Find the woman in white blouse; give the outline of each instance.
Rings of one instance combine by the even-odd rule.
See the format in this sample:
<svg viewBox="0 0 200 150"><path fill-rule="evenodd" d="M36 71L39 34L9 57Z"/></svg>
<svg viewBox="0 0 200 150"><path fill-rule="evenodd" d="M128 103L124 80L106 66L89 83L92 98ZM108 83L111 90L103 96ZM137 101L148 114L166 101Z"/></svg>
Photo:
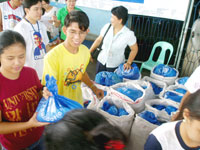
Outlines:
<svg viewBox="0 0 200 150"><path fill-rule="evenodd" d="M99 55L97 59L97 64L96 73L100 72L101 71L106 71L113 72L121 63L125 62L125 58L124 53L127 46L127 45L130 47L131 51L128 58L126 63L124 65L124 69L131 69L131 65L138 52L138 48L135 35L133 34L135 33L125 26L126 23L128 18L128 11L125 7L121 6L116 7L112 8L111 13L112 13L111 20L111 26L108 31L105 37L104 36L110 24L109 23L104 26L101 30L100 34L91 47L90 50L91 53L99 46L102 40L103 40L102 50Z"/></svg>

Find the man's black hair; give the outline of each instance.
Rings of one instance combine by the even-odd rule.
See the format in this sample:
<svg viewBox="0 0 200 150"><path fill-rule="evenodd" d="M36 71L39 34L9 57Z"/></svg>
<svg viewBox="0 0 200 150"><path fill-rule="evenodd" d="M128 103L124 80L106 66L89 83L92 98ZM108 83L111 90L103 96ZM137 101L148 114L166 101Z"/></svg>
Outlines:
<svg viewBox="0 0 200 150"><path fill-rule="evenodd" d="M88 29L89 25L89 19L86 13L82 11L76 10L74 10L69 13L67 15L65 19L64 24L67 28L68 27L72 24L71 23L75 22L78 23L80 30L85 31Z"/></svg>

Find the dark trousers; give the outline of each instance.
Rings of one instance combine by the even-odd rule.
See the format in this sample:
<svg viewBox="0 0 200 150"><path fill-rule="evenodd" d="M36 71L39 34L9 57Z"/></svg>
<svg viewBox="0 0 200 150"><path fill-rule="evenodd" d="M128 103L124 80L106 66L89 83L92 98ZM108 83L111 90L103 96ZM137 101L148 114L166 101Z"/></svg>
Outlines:
<svg viewBox="0 0 200 150"><path fill-rule="evenodd" d="M97 62L96 67L96 74L102 71L114 72L115 70L116 68L117 70L117 67L113 68L107 68L105 63L105 65L101 64L98 60Z"/></svg>

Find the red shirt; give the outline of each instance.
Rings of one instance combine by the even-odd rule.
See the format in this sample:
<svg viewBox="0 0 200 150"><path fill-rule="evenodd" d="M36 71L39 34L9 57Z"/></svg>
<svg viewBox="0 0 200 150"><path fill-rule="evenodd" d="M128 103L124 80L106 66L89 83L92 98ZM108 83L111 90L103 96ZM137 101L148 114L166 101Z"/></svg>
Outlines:
<svg viewBox="0 0 200 150"><path fill-rule="evenodd" d="M2 116L2 121L5 122L25 122L29 120L31 118L35 111L37 107L39 100L39 96L38 92L42 89L42 86L39 80L36 72L34 69L27 67L23 67L23 68L18 79L14 80L12 80L5 78L0 72L0 109ZM25 148L31 145L40 139L44 129L44 127L40 127L36 128L32 128L20 131L10 134L0 134L0 142L6 149L11 150L16 150Z"/></svg>

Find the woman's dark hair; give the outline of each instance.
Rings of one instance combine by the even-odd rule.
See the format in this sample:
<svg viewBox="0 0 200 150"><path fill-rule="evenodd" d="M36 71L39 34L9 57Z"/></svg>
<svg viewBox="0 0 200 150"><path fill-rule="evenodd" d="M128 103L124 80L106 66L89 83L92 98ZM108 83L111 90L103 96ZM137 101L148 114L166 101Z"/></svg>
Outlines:
<svg viewBox="0 0 200 150"><path fill-rule="evenodd" d="M128 12L127 8L126 8L122 6L119 6L112 8L111 13L119 19L122 19L122 24L125 25L128 19Z"/></svg>
<svg viewBox="0 0 200 150"><path fill-rule="evenodd" d="M178 120L183 119L183 112L185 108L186 110L186 107L189 111L189 116L194 119L199 120L200 120L200 89L198 90L194 93L191 94L187 96L185 100L183 102L182 106L181 106L177 115L174 119L174 120Z"/></svg>
<svg viewBox="0 0 200 150"><path fill-rule="evenodd" d="M67 150L65 149L74 150L104 150L105 148L105 144L110 142L108 141L117 141L123 145L126 141L126 137L124 135L117 127L113 126L100 114L99 113L92 110L86 109L78 109L70 111L66 114L62 120L54 124L51 124L46 128L45 133L46 145L48 150Z"/></svg>
<svg viewBox="0 0 200 150"><path fill-rule="evenodd" d="M44 1L48 4L50 3L50 0L41 0Z"/></svg>
<svg viewBox="0 0 200 150"><path fill-rule="evenodd" d="M82 11L76 10L74 10L69 13L67 15L65 19L64 24L66 27L70 26L70 24L74 22L78 23L79 27L80 30L85 31L88 29L89 25L89 19L86 13Z"/></svg>
<svg viewBox="0 0 200 150"><path fill-rule="evenodd" d="M38 2L42 2L42 0L23 0L23 8L25 9L26 8L30 9L34 4L35 6ZM25 14L26 14L26 13L24 10Z"/></svg>
<svg viewBox="0 0 200 150"><path fill-rule="evenodd" d="M15 31L9 30L5 30L1 32L0 33L0 55L3 53L4 49L16 43L21 43L25 48L26 46L26 44L24 39L22 35L19 33Z"/></svg>

